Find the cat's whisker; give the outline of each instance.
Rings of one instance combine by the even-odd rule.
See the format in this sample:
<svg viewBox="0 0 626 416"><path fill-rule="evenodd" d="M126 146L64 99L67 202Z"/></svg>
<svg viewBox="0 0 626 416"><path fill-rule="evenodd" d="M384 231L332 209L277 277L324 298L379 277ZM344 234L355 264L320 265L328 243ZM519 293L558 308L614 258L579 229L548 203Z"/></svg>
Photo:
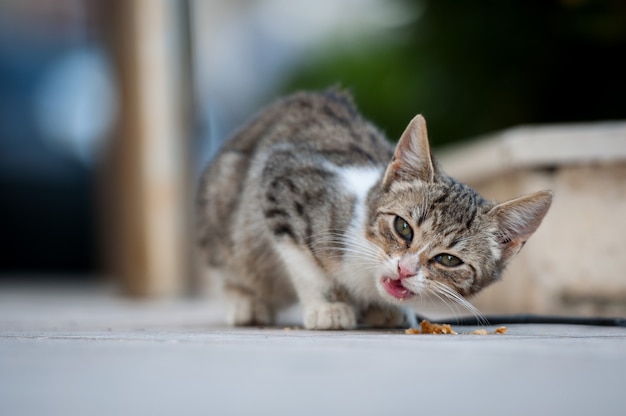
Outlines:
<svg viewBox="0 0 626 416"><path fill-rule="evenodd" d="M368 256L376 258L383 258L380 252L371 248L367 247L349 246L351 247L345 247L341 249L340 250L346 253L354 253L359 255Z"/></svg>
<svg viewBox="0 0 626 416"><path fill-rule="evenodd" d="M314 253L325 256L326 258L339 259L343 258L357 260L367 260L373 263L379 262L383 258L378 251L373 250L366 247L351 247L330 246L326 247L314 248Z"/></svg>
<svg viewBox="0 0 626 416"><path fill-rule="evenodd" d="M418 307L420 310L425 308L425 305L429 304L433 304L433 300L430 291L422 291L419 295L419 303Z"/></svg>
<svg viewBox="0 0 626 416"><path fill-rule="evenodd" d="M444 284L438 283L438 288L444 296L445 296L449 299L454 301L458 305L462 306L473 314L479 319L482 315L474 306L453 290Z"/></svg>
<svg viewBox="0 0 626 416"><path fill-rule="evenodd" d="M374 272L377 270L376 266L372 265L354 265L352 271L356 273L362 272L363 273L370 272Z"/></svg>
<svg viewBox="0 0 626 416"><path fill-rule="evenodd" d="M386 259L387 255L382 249L366 240L361 236L347 232L332 232L322 233L312 236L314 240L312 244L314 252L322 254L326 251L340 251L344 257L348 259L370 259L380 261Z"/></svg>
<svg viewBox="0 0 626 416"><path fill-rule="evenodd" d="M383 259L378 253L372 252L367 252L351 249L343 250L345 258L356 259L361 259L368 260L372 262L380 263Z"/></svg>
<svg viewBox="0 0 626 416"><path fill-rule="evenodd" d="M444 296L455 304L461 306L467 310L474 315L477 319L480 325L488 325L489 323L485 316L473 305L459 294L455 291L444 284L436 281L432 281L432 286L435 290L434 293L439 293Z"/></svg>
<svg viewBox="0 0 626 416"><path fill-rule="evenodd" d="M454 317L459 316L459 312L458 306L455 302L451 302L448 298L440 294L436 291L431 289L432 290L427 290L422 293L423 296L419 296L422 298L422 303L424 302L423 298L424 296L426 298L430 305L442 304L449 309Z"/></svg>
<svg viewBox="0 0 626 416"><path fill-rule="evenodd" d="M429 292L442 302L452 313L455 317L459 316L460 315L460 311L458 308L458 306L455 301L451 302L450 301L451 299L444 293L437 290L432 290L434 291Z"/></svg>
<svg viewBox="0 0 626 416"><path fill-rule="evenodd" d="M380 257L377 252L368 253L358 249L342 247L332 248L334 247L324 247L315 249L314 248L314 253L323 255L326 259L339 261L350 260L350 262L353 267L360 266L364 267L365 266L369 269L375 270L379 267L380 261Z"/></svg>

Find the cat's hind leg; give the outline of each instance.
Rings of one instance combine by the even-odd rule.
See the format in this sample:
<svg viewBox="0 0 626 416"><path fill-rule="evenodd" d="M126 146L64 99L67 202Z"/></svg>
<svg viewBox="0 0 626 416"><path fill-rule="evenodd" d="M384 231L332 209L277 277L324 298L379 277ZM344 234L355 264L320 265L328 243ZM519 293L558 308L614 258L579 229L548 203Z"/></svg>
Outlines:
<svg viewBox="0 0 626 416"><path fill-rule="evenodd" d="M225 299L228 303L228 311L227 320L230 325L239 326L273 325L275 320L273 311L268 304L257 298L247 290L236 286L229 286L224 288Z"/></svg>
<svg viewBox="0 0 626 416"><path fill-rule="evenodd" d="M253 289L241 283L237 276L229 270L221 268L211 268L210 273L221 282L222 291L227 313L226 319L228 324L236 326L273 325L275 321L275 311L268 303L259 297Z"/></svg>

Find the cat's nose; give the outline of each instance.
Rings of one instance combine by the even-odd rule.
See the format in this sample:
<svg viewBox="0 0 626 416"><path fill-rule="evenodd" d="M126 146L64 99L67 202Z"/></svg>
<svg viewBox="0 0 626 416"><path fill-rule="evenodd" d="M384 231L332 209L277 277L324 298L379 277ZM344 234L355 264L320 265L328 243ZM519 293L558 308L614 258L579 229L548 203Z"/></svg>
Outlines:
<svg viewBox="0 0 626 416"><path fill-rule="evenodd" d="M403 279L411 277L415 275L417 273L413 269L406 266L401 263L403 262L399 262L398 265L398 275L400 279Z"/></svg>

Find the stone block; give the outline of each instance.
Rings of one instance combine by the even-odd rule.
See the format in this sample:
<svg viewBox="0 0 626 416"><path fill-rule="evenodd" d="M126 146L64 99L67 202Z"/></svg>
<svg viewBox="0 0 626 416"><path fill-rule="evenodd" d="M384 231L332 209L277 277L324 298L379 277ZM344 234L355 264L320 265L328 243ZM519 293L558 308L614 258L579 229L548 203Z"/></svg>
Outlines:
<svg viewBox="0 0 626 416"><path fill-rule="evenodd" d="M472 301L484 313L527 313L626 315L626 122L606 122L575 125L515 128L444 151L437 155L445 171L452 176L472 186L485 197L501 201L543 189L552 189L555 194L553 205L539 229L505 271L502 281L486 289Z"/></svg>

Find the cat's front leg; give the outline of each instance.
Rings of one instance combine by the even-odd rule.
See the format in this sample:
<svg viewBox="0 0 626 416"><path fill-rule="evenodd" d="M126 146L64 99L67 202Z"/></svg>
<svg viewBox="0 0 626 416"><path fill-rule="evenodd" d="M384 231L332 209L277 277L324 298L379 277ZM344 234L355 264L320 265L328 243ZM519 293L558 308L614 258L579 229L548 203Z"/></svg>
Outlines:
<svg viewBox="0 0 626 416"><path fill-rule="evenodd" d="M351 329L355 328L357 323L354 308L350 305L344 302L322 302L318 303L310 303L303 306L304 313L303 322L306 329L319 329L323 330L334 329Z"/></svg>
<svg viewBox="0 0 626 416"><path fill-rule="evenodd" d="M335 329L352 329L356 327L357 323L355 308L348 303L338 299L335 295L336 285L315 261L312 255L305 247L301 247L290 241L278 242L278 250L301 303L303 311L303 324L306 329L330 330Z"/></svg>

